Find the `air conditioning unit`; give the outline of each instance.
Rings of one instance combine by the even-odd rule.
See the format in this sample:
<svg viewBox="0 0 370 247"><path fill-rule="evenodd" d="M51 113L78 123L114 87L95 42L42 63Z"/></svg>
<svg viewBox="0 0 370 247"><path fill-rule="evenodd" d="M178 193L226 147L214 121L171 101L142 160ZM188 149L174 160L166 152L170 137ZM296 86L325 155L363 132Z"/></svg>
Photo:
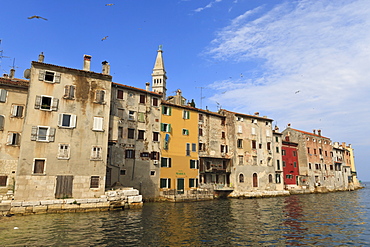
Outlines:
<svg viewBox="0 0 370 247"><path fill-rule="evenodd" d="M159 163L158 160L154 160L153 163L153 164L157 165Z"/></svg>

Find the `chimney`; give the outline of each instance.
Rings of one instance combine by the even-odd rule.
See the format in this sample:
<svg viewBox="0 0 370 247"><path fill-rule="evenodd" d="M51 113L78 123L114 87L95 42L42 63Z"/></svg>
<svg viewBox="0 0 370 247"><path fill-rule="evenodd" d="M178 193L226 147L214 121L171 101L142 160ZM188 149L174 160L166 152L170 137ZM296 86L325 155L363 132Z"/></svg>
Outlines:
<svg viewBox="0 0 370 247"><path fill-rule="evenodd" d="M91 71L90 70L91 56L89 55L84 55L84 61L83 70L87 71Z"/></svg>
<svg viewBox="0 0 370 247"><path fill-rule="evenodd" d="M44 61L44 56L43 52L41 52L38 57L38 62L43 63Z"/></svg>
<svg viewBox="0 0 370 247"><path fill-rule="evenodd" d="M146 91L150 91L150 83L148 82L146 82Z"/></svg>
<svg viewBox="0 0 370 247"><path fill-rule="evenodd" d="M255 116L259 116L259 112L255 112L254 114Z"/></svg>
<svg viewBox="0 0 370 247"><path fill-rule="evenodd" d="M321 130L319 130L321 129L317 130L319 136L321 136Z"/></svg>
<svg viewBox="0 0 370 247"><path fill-rule="evenodd" d="M316 130L314 128L313 130L313 134L316 134Z"/></svg>
<svg viewBox="0 0 370 247"><path fill-rule="evenodd" d="M13 67L11 70L10 68L10 73L9 78L12 79L13 79L15 74L15 70Z"/></svg>
<svg viewBox="0 0 370 247"><path fill-rule="evenodd" d="M102 74L104 74L109 75L110 73L110 66L108 62L107 61L103 61L102 64Z"/></svg>
<svg viewBox="0 0 370 247"><path fill-rule="evenodd" d="M279 127L277 126L275 126L275 131L278 132L279 131Z"/></svg>
<svg viewBox="0 0 370 247"><path fill-rule="evenodd" d="M288 126L289 129L291 126L291 124L289 122L287 126Z"/></svg>
<svg viewBox="0 0 370 247"><path fill-rule="evenodd" d="M3 78L8 78L9 76L9 75L4 73L3 76Z"/></svg>

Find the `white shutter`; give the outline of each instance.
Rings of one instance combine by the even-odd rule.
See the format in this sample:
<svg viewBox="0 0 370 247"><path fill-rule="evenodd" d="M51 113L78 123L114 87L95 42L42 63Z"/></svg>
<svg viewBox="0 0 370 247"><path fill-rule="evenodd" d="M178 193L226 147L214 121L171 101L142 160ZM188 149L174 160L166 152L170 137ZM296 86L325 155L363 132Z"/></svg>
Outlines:
<svg viewBox="0 0 370 247"><path fill-rule="evenodd" d="M0 89L0 102L4 102L2 103L6 102L7 90L3 89Z"/></svg>
<svg viewBox="0 0 370 247"><path fill-rule="evenodd" d="M61 77L61 73L57 73L57 71L54 75L54 83L60 83Z"/></svg>
<svg viewBox="0 0 370 247"><path fill-rule="evenodd" d="M49 132L48 141L50 142L54 142L55 138L55 133L56 129L54 128L49 128Z"/></svg>
<svg viewBox="0 0 370 247"><path fill-rule="evenodd" d="M36 126L32 126L31 135L31 141L36 141L37 137L37 135L38 127Z"/></svg>
<svg viewBox="0 0 370 247"><path fill-rule="evenodd" d="M61 112L58 116L58 126L62 126L63 119L63 115Z"/></svg>
<svg viewBox="0 0 370 247"><path fill-rule="evenodd" d="M18 106L17 105L13 105L11 108L11 115L12 117L16 117L17 115L17 110Z"/></svg>
<svg viewBox="0 0 370 247"><path fill-rule="evenodd" d="M266 131L266 136L270 136L270 130L268 128Z"/></svg>
<svg viewBox="0 0 370 247"><path fill-rule="evenodd" d="M39 79L40 81L44 81L45 75L45 70L40 70L39 73Z"/></svg>
<svg viewBox="0 0 370 247"><path fill-rule="evenodd" d="M76 126L76 115L71 115L70 122L70 127L75 128Z"/></svg>
<svg viewBox="0 0 370 247"><path fill-rule="evenodd" d="M65 85L64 90L65 88L64 92L64 96L62 97L66 98L69 98L70 86L71 85Z"/></svg>
<svg viewBox="0 0 370 247"><path fill-rule="evenodd" d="M254 128L252 128L252 135L255 135L256 133L256 129Z"/></svg>
<svg viewBox="0 0 370 247"><path fill-rule="evenodd" d="M12 144L13 136L14 133L10 133L12 132L8 133L7 141L7 145L11 145Z"/></svg>
<svg viewBox="0 0 370 247"><path fill-rule="evenodd" d="M101 117L94 117L93 130L103 130L103 118Z"/></svg>
<svg viewBox="0 0 370 247"><path fill-rule="evenodd" d="M58 103L59 99L55 98L53 98L52 101L52 109L53 111L57 111L58 107Z"/></svg>
<svg viewBox="0 0 370 247"><path fill-rule="evenodd" d="M40 109L41 103L41 96L37 95L36 94L35 107L33 108L38 109Z"/></svg>
<svg viewBox="0 0 370 247"><path fill-rule="evenodd" d="M240 124L238 127L238 133L242 133L242 126Z"/></svg>

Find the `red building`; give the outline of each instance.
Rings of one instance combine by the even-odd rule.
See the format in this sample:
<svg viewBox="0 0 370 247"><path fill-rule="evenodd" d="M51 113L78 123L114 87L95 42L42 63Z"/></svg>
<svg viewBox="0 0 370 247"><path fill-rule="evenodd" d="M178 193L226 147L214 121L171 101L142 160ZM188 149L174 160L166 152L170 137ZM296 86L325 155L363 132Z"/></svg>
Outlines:
<svg viewBox="0 0 370 247"><path fill-rule="evenodd" d="M285 186L298 185L299 172L298 155L298 143L296 143L289 141L289 136L286 136L284 141L283 139L282 144L282 150L283 170L284 178L283 178Z"/></svg>

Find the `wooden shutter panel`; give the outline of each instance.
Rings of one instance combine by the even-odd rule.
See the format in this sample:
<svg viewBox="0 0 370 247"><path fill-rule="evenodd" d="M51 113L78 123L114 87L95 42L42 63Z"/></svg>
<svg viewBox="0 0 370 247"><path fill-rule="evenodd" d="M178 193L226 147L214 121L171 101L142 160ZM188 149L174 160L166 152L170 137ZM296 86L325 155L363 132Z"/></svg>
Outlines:
<svg viewBox="0 0 370 247"><path fill-rule="evenodd" d="M76 115L71 115L71 120L70 118L71 123L70 121L70 127L71 127L75 128L76 126Z"/></svg>
<svg viewBox="0 0 370 247"><path fill-rule="evenodd" d="M56 130L55 128L50 128L49 131L49 136L48 141L50 142L54 142L55 138L55 134Z"/></svg>
<svg viewBox="0 0 370 247"><path fill-rule="evenodd" d="M164 125L165 124L161 123L161 131L164 131Z"/></svg>
<svg viewBox="0 0 370 247"><path fill-rule="evenodd" d="M70 87L69 97L72 99L76 98L75 97L75 87L76 86L72 85Z"/></svg>
<svg viewBox="0 0 370 247"><path fill-rule="evenodd" d="M3 89L0 89L0 102L6 102L7 90Z"/></svg>
<svg viewBox="0 0 370 247"><path fill-rule="evenodd" d="M167 114L171 116L171 111L172 113L171 107L169 107L169 114Z"/></svg>
<svg viewBox="0 0 370 247"><path fill-rule="evenodd" d="M15 145L19 145L20 141L20 134L19 133L15 133L16 137L15 135Z"/></svg>
<svg viewBox="0 0 370 247"><path fill-rule="evenodd" d="M58 126L62 126L63 118L63 114L61 113L59 114L58 115Z"/></svg>
<svg viewBox="0 0 370 247"><path fill-rule="evenodd" d="M45 75L45 70L40 70L39 73L39 79L40 81L44 81Z"/></svg>
<svg viewBox="0 0 370 247"><path fill-rule="evenodd" d="M34 108L36 109L40 109L41 105L41 97L42 96L36 95L35 103L35 107Z"/></svg>
<svg viewBox="0 0 370 247"><path fill-rule="evenodd" d="M52 109L53 111L57 111L58 107L58 103L59 99L55 98L53 98L52 101Z"/></svg>
<svg viewBox="0 0 370 247"><path fill-rule="evenodd" d="M14 133L8 133L7 140L7 145L11 145L12 144L13 136Z"/></svg>
<svg viewBox="0 0 370 247"><path fill-rule="evenodd" d="M57 73L57 71L54 75L54 83L60 83L61 79L61 73Z"/></svg>
<svg viewBox="0 0 370 247"><path fill-rule="evenodd" d="M7 176L0 176L0 186L5 186L3 187L7 186Z"/></svg>
<svg viewBox="0 0 370 247"><path fill-rule="evenodd" d="M12 105L11 110L11 117L16 117L17 115L17 106L16 105Z"/></svg>
<svg viewBox="0 0 370 247"><path fill-rule="evenodd" d="M4 116L0 115L0 130L3 130L4 128L5 120Z"/></svg>
<svg viewBox="0 0 370 247"><path fill-rule="evenodd" d="M32 126L31 135L31 141L36 141L37 137L37 135L38 127L36 126Z"/></svg>
<svg viewBox="0 0 370 247"><path fill-rule="evenodd" d="M24 106L18 106L18 111L17 115L18 117L22 117L23 116L23 112Z"/></svg>
<svg viewBox="0 0 370 247"><path fill-rule="evenodd" d="M171 132L171 124L168 124L168 131L166 132Z"/></svg>
<svg viewBox="0 0 370 247"><path fill-rule="evenodd" d="M65 85L64 90L64 96L63 97L65 98L69 98L70 92L70 85Z"/></svg>

